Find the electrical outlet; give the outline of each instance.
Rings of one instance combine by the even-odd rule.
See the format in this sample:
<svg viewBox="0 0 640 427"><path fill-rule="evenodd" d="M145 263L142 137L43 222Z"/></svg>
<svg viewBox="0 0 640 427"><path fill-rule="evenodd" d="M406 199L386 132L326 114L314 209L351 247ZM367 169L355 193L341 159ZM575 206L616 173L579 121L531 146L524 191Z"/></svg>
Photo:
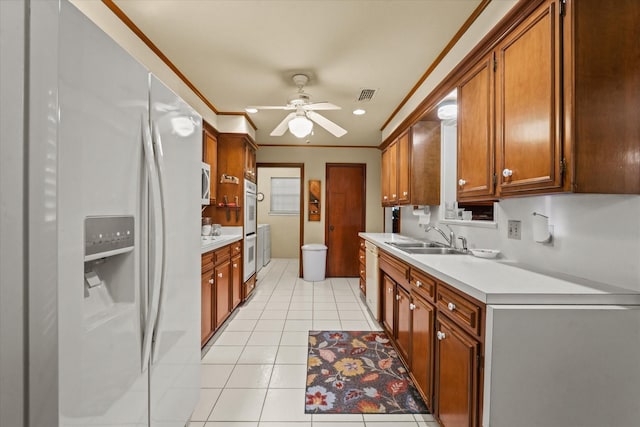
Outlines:
<svg viewBox="0 0 640 427"><path fill-rule="evenodd" d="M521 240L521 221L517 220L508 220L508 238L511 239Z"/></svg>

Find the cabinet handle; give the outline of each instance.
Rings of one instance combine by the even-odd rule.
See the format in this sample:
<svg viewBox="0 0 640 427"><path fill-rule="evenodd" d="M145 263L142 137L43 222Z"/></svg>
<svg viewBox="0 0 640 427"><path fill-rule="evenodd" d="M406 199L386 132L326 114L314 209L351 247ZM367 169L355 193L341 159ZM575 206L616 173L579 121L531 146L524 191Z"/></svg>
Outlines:
<svg viewBox="0 0 640 427"><path fill-rule="evenodd" d="M409 309L411 310L415 310L416 306L416 305L412 303L409 305Z"/></svg>
<svg viewBox="0 0 640 427"><path fill-rule="evenodd" d="M383 196L383 199L386 200L389 198L387 196Z"/></svg>
<svg viewBox="0 0 640 427"><path fill-rule="evenodd" d="M407 190L406 192L405 190L403 193L403 196L407 196L408 194Z"/></svg>
<svg viewBox="0 0 640 427"><path fill-rule="evenodd" d="M446 334L440 331L437 331L437 336L438 340L442 340L446 338Z"/></svg>
<svg viewBox="0 0 640 427"><path fill-rule="evenodd" d="M358 257L361 259L365 258L361 255Z"/></svg>
<svg viewBox="0 0 640 427"><path fill-rule="evenodd" d="M253 283L251 286L251 289L254 289L255 285Z"/></svg>
<svg viewBox="0 0 640 427"><path fill-rule="evenodd" d="M401 298L399 294L396 295L396 300L400 300L400 298Z"/></svg>
<svg viewBox="0 0 640 427"><path fill-rule="evenodd" d="M465 185L466 184L466 180L462 179L459 179L458 183L461 187Z"/></svg>
<svg viewBox="0 0 640 427"><path fill-rule="evenodd" d="M392 198L396 198L397 195L396 194L392 194Z"/></svg>
<svg viewBox="0 0 640 427"><path fill-rule="evenodd" d="M223 277L223 273L218 273L218 277L221 278Z"/></svg>
<svg viewBox="0 0 640 427"><path fill-rule="evenodd" d="M508 178L506 177L511 177L513 175L513 171L509 169L505 168L502 173L503 177Z"/></svg>
<svg viewBox="0 0 640 427"><path fill-rule="evenodd" d="M423 286L422 285L422 282L418 280L416 282L416 286L419 287Z"/></svg>
<svg viewBox="0 0 640 427"><path fill-rule="evenodd" d="M392 288L388 288L388 290L387 290L389 294L392 293Z"/></svg>
<svg viewBox="0 0 640 427"><path fill-rule="evenodd" d="M236 247L235 249L236 251L240 251L240 247Z"/></svg>
<svg viewBox="0 0 640 427"><path fill-rule="evenodd" d="M208 280L209 284L214 284L214 279L213 278Z"/></svg>
<svg viewBox="0 0 640 427"><path fill-rule="evenodd" d="M233 268L237 268L238 267L236 262L235 264L234 262L233 267Z"/></svg>
<svg viewBox="0 0 640 427"><path fill-rule="evenodd" d="M449 302L447 306L447 307L450 311L454 311L456 309L456 305L454 303L450 302Z"/></svg>
<svg viewBox="0 0 640 427"><path fill-rule="evenodd" d="M366 272L364 270L360 270L360 274L364 274Z"/></svg>

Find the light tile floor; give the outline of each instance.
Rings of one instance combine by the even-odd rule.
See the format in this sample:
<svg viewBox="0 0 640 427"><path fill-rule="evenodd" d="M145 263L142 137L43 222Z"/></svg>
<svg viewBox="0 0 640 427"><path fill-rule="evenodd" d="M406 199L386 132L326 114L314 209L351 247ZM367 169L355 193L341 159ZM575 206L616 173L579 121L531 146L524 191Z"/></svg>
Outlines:
<svg viewBox="0 0 640 427"><path fill-rule="evenodd" d="M379 330L380 326L370 315L359 295L359 278L331 278L321 282L306 282L298 277L298 260L273 259L258 274L258 284L253 296L243 305L203 349L202 368L201 397L188 427L438 427L431 415L318 415L304 414L304 396L305 390L308 330Z"/></svg>

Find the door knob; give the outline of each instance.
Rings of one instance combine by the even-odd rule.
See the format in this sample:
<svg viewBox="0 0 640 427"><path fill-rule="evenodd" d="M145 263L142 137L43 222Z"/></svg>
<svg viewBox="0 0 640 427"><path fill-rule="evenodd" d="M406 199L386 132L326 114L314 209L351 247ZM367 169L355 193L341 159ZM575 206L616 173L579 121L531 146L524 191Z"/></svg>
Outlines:
<svg viewBox="0 0 640 427"><path fill-rule="evenodd" d="M330 231L334 231L334 226L332 225L330 225L329 228Z"/></svg>

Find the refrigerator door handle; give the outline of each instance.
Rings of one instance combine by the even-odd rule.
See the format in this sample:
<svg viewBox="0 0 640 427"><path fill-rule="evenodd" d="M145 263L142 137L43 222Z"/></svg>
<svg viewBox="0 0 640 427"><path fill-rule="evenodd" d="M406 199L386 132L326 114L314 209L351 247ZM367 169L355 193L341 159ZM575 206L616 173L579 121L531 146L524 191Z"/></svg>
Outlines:
<svg viewBox="0 0 640 427"><path fill-rule="evenodd" d="M143 335L142 362L142 372L145 372L149 366L153 334L157 318L159 299L158 284L161 278L162 253L158 249L157 232L158 214L161 209L160 204L161 198L159 181L157 173L151 134L148 123L143 115L142 120L143 151L145 167L147 172L153 206L149 211L154 225L154 229L148 232L154 236L155 247L153 251L152 265L150 269L153 273L148 291L149 293L149 303L147 308L146 319Z"/></svg>
<svg viewBox="0 0 640 427"><path fill-rule="evenodd" d="M161 323L163 310L162 309L165 298L166 267L167 261L166 256L167 252L166 247L166 219L165 196L165 191L164 180L165 174L164 155L160 133L157 124L152 121L152 141L154 148L158 179L160 198L160 207L162 234L162 251L161 266L160 283L158 295L158 303L156 311L156 321L152 333L154 340L150 362L153 363L157 357L156 349L159 347L158 342L157 332Z"/></svg>

